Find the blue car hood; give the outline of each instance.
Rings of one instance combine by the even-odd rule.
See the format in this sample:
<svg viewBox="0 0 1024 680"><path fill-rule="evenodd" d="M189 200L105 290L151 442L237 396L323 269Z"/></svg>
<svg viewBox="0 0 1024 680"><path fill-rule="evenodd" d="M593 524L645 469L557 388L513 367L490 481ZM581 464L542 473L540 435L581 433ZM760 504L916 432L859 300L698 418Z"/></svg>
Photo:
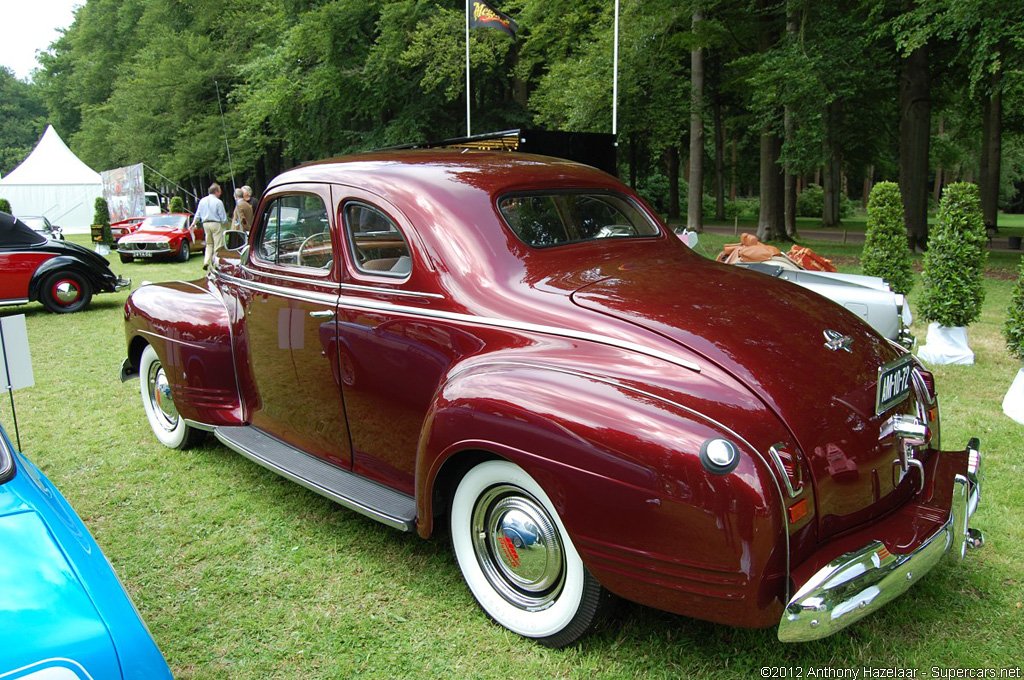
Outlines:
<svg viewBox="0 0 1024 680"><path fill-rule="evenodd" d="M170 670L103 553L72 508L44 474L25 457L14 452L16 474L0 487L0 674L6 680L31 677L47 668L57 672L48 677L138 680L171 680ZM1 445L14 450L0 428Z"/></svg>

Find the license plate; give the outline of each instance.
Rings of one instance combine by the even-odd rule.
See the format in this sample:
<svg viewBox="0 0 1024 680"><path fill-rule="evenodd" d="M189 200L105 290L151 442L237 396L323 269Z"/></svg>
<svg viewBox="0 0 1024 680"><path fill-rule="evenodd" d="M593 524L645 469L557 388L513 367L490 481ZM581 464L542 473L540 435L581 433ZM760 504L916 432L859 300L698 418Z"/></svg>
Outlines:
<svg viewBox="0 0 1024 680"><path fill-rule="evenodd" d="M878 369L878 379L876 393L876 414L881 413L904 399L910 390L912 369L914 364L913 359L909 354L894 361L887 363Z"/></svg>
<svg viewBox="0 0 1024 680"><path fill-rule="evenodd" d="M145 251L140 251L135 253L134 254L135 257L140 257L145 258L154 256L153 255L153 253Z"/></svg>

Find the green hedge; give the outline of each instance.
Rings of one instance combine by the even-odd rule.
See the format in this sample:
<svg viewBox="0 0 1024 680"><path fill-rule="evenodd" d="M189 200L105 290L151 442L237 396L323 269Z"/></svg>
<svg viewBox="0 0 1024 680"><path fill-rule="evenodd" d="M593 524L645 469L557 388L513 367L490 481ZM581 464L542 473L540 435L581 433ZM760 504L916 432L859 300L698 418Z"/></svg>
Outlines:
<svg viewBox="0 0 1024 680"><path fill-rule="evenodd" d="M902 200L898 184L891 182L880 182L873 187L869 199L864 249L862 255L863 270L866 275L882 277L895 292L907 295L913 286L914 280L905 224Z"/></svg>
<svg viewBox="0 0 1024 680"><path fill-rule="evenodd" d="M13 214L11 206L7 198L0 198L0 212L4 212L9 214Z"/></svg>
<svg viewBox="0 0 1024 680"><path fill-rule="evenodd" d="M937 224L931 227L928 242L928 249L924 257L923 292L920 302L920 312L925 320L936 322L945 327L967 326L979 318L984 295L982 276L987 253L985 249L986 238L980 205L980 194L976 184L959 182L947 186L941 199Z"/></svg>
<svg viewBox="0 0 1024 680"><path fill-rule="evenodd" d="M170 213L181 213L185 212L185 208L183 199L179 196L174 196L170 199L169 210Z"/></svg>
<svg viewBox="0 0 1024 680"><path fill-rule="evenodd" d="M1004 334L1009 352L1020 361L1024 362L1024 260L1021 261L1018 279L1012 293L1010 306L1004 328Z"/></svg>

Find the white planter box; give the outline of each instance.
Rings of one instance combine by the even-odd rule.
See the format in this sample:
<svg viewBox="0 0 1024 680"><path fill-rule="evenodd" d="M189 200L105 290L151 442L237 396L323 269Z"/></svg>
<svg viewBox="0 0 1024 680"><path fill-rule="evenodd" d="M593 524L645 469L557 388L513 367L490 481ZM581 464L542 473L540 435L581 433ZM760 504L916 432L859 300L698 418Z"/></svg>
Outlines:
<svg viewBox="0 0 1024 680"><path fill-rule="evenodd" d="M923 361L930 364L953 364L970 365L974 363L974 354L968 344L966 327L945 327L933 322L929 326L925 344L918 350L918 357Z"/></svg>
<svg viewBox="0 0 1024 680"><path fill-rule="evenodd" d="M1003 400L1002 405L1003 412L1009 417L1020 424L1024 424L1024 367L1018 371L1018 372Z"/></svg>

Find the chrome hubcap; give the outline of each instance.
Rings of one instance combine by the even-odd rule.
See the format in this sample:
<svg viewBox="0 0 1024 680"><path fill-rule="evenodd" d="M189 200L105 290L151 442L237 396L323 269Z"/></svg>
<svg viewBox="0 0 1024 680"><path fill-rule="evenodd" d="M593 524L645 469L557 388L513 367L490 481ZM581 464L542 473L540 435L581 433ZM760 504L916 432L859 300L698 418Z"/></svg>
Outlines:
<svg viewBox="0 0 1024 680"><path fill-rule="evenodd" d="M147 380L149 397L153 412L161 426L168 431L173 430L177 425L179 416L171 395L170 386L163 368L159 362L154 362L150 367Z"/></svg>
<svg viewBox="0 0 1024 680"><path fill-rule="evenodd" d="M71 281L64 280L58 283L54 288L54 296L56 300L65 305L74 303L80 296L80 292L77 286Z"/></svg>
<svg viewBox="0 0 1024 680"><path fill-rule="evenodd" d="M528 611L538 611L551 606L561 591L564 582L565 566L563 546L553 522L540 503L521 489L510 485L500 485L487 490L478 500L473 512L472 521L474 551L485 576L498 593L511 604Z"/></svg>

